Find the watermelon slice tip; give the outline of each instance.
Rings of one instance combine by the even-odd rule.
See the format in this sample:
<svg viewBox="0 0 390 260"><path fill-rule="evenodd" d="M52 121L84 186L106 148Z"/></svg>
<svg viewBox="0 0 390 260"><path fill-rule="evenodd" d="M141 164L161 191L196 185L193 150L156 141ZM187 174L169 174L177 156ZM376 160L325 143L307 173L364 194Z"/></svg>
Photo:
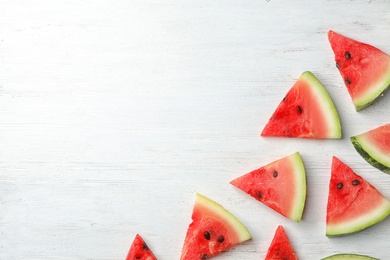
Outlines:
<svg viewBox="0 0 390 260"><path fill-rule="evenodd" d="M126 260L157 260L157 259L152 252L146 243L143 239L139 234L136 234L136 235L132 243L127 255Z"/></svg>
<svg viewBox="0 0 390 260"><path fill-rule="evenodd" d="M298 259L291 244L289 239L282 225L279 225L276 230L275 233L274 237L268 249L267 254L265 258L265 260L281 260L285 259L292 260L298 260Z"/></svg>

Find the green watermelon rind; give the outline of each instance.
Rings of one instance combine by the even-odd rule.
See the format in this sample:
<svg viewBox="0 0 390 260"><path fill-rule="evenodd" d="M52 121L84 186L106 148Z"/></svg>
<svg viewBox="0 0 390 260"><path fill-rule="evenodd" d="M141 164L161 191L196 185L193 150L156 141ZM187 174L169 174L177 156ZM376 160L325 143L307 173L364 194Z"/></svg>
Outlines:
<svg viewBox="0 0 390 260"><path fill-rule="evenodd" d="M366 255L354 254L336 254L320 259L323 260L340 260L338 259L347 260L379 260L379 259L371 257Z"/></svg>
<svg viewBox="0 0 390 260"><path fill-rule="evenodd" d="M355 136L349 137L353 145L356 150L369 164L378 169L388 174L390 174L390 162L387 166L382 158L381 160L382 155L372 147L371 146L369 142L364 140L362 135L359 135Z"/></svg>
<svg viewBox="0 0 390 260"><path fill-rule="evenodd" d="M240 243L245 241L251 239L251 235L245 226L231 213L221 205L214 201L198 193L196 195L196 204L197 204L201 205L217 215L218 216L223 219L228 223L229 223L231 228L235 231L239 241L238 242Z"/></svg>
<svg viewBox="0 0 390 260"><path fill-rule="evenodd" d="M369 90L362 98L355 98L353 101L356 111L359 111L367 107L376 101L389 89L390 85L390 67L389 67L384 79L379 81L376 85Z"/></svg>
<svg viewBox="0 0 390 260"><path fill-rule="evenodd" d="M374 210L363 215L358 216L354 217L354 219L333 224L327 222L326 229L326 236L330 237L335 236L339 236L348 235L365 229L378 223L387 217L390 213L390 201L383 197L381 204Z"/></svg>
<svg viewBox="0 0 390 260"><path fill-rule="evenodd" d="M289 156L292 166L294 172L296 177L296 192L297 196L296 196L292 212L289 218L295 221L295 222L299 222L302 218L306 200L306 175L305 168L303 162L303 161L299 152L297 152Z"/></svg>
<svg viewBox="0 0 390 260"><path fill-rule="evenodd" d="M316 95L317 100L319 101L323 111L325 112L324 116L325 115L328 126L329 133L327 138L334 139L340 139L342 136L342 130L339 116L336 108L333 101L328 92L319 80L314 76L312 72L306 71L300 76L304 79L309 82L313 90Z"/></svg>

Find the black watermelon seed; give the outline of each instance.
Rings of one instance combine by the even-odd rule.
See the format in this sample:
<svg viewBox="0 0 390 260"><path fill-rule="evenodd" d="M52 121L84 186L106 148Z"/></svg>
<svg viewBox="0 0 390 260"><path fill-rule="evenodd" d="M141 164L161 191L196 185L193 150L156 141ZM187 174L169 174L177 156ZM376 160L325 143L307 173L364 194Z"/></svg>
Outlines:
<svg viewBox="0 0 390 260"><path fill-rule="evenodd" d="M343 187L343 183L338 183L337 186L338 191L339 190Z"/></svg>
<svg viewBox="0 0 390 260"><path fill-rule="evenodd" d="M207 254L203 254L200 258L202 260L209 258L208 257L208 255Z"/></svg>
<svg viewBox="0 0 390 260"><path fill-rule="evenodd" d="M357 185L361 183L360 182L359 180L353 180L352 183L355 187Z"/></svg>
<svg viewBox="0 0 390 260"><path fill-rule="evenodd" d="M338 63L336 63L336 68L339 69L340 69L340 64Z"/></svg>
<svg viewBox="0 0 390 260"><path fill-rule="evenodd" d="M287 101L287 98L285 96L282 101L285 102Z"/></svg>
<svg viewBox="0 0 390 260"><path fill-rule="evenodd" d="M276 171L273 172L273 176L275 179L278 175L278 172Z"/></svg>
<svg viewBox="0 0 390 260"><path fill-rule="evenodd" d="M345 58L348 59L352 58L351 57L351 54L348 52L345 53Z"/></svg>
<svg viewBox="0 0 390 260"><path fill-rule="evenodd" d="M256 194L259 199L260 197L260 200L263 196L264 195L260 192L256 192L258 193Z"/></svg>
<svg viewBox="0 0 390 260"><path fill-rule="evenodd" d="M346 78L345 81L345 83L350 84L351 83L350 79Z"/></svg>
<svg viewBox="0 0 390 260"><path fill-rule="evenodd" d="M223 236L219 236L217 240L217 242L222 243L224 241L224 237Z"/></svg>
<svg viewBox="0 0 390 260"><path fill-rule="evenodd" d="M302 109L299 105L297 108L299 113L302 114Z"/></svg>
<svg viewBox="0 0 390 260"><path fill-rule="evenodd" d="M211 236L210 232L206 231L204 232L204 236L206 240L210 240Z"/></svg>
<svg viewBox="0 0 390 260"><path fill-rule="evenodd" d="M145 243L142 244L142 249L147 250L148 248L147 244Z"/></svg>

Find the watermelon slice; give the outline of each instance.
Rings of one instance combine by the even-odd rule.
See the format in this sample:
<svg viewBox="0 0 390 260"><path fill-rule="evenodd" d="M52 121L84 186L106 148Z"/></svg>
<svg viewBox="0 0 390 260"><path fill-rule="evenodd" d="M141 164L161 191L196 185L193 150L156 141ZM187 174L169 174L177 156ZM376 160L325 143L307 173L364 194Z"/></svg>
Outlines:
<svg viewBox="0 0 390 260"><path fill-rule="evenodd" d="M384 93L388 88L390 84L390 56L382 51L373 46L346 37L331 30L328 33L328 37L330 44L335 56L336 65L342 77L354 104L356 110L358 111L368 106Z"/></svg>
<svg viewBox="0 0 390 260"><path fill-rule="evenodd" d="M144 260L155 260L157 259L139 234L137 234L134 239L127 255L126 260L137 260L135 259Z"/></svg>
<svg viewBox="0 0 390 260"><path fill-rule="evenodd" d="M259 201L286 217L298 222L301 220L306 198L306 177L305 170L302 159L298 151L296 153L270 163L258 169L252 171L230 182L233 185L247 193Z"/></svg>
<svg viewBox="0 0 390 260"><path fill-rule="evenodd" d="M327 209L326 224L326 235L331 236L344 235L360 231L381 221L390 214L390 201L385 198L378 190L360 176L355 173L352 169L335 157L333 157Z"/></svg>
<svg viewBox="0 0 390 260"><path fill-rule="evenodd" d="M390 124L386 124L359 135L353 136L350 139L355 148L362 157L369 163L373 166L386 173L390 174Z"/></svg>
<svg viewBox="0 0 390 260"><path fill-rule="evenodd" d="M219 204L199 194L197 194L192 216L192 222L189 226L185 239L180 260L207 259L231 247L250 239L252 237L240 221Z"/></svg>
<svg viewBox="0 0 390 260"><path fill-rule="evenodd" d="M331 98L326 90L315 76L311 72L307 71L302 74L296 82L290 89L274 112L262 131L261 136L297 137L298 138L332 138L337 139L341 138L341 128L339 116Z"/></svg>
<svg viewBox="0 0 390 260"><path fill-rule="evenodd" d="M320 259L323 260L379 260L379 259L364 255L352 254L338 254L330 256Z"/></svg>
<svg viewBox="0 0 390 260"><path fill-rule="evenodd" d="M275 233L274 237L268 250L265 260L298 260L297 256L296 256L293 248L285 232L283 227L280 225L277 229Z"/></svg>

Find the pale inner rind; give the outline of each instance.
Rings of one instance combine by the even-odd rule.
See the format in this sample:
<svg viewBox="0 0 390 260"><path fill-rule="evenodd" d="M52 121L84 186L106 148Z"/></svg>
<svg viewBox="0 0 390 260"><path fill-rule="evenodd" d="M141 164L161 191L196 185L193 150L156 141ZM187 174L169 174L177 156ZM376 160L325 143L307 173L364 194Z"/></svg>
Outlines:
<svg viewBox="0 0 390 260"><path fill-rule="evenodd" d="M312 73L306 71L304 77L309 83L313 88L313 92L317 99L319 103L318 105L322 107L321 111L327 111L324 114L328 127L328 134L329 138L341 138L341 126L339 117L337 111L331 98L328 93L324 87Z"/></svg>
<svg viewBox="0 0 390 260"><path fill-rule="evenodd" d="M354 98L353 102L357 110L359 110L363 108L374 101L381 94L389 87L390 83L390 68L385 78L378 81L375 85L370 88L363 94L358 97Z"/></svg>
<svg viewBox="0 0 390 260"><path fill-rule="evenodd" d="M368 138L363 134L361 135L355 136L355 138L359 143L364 150L366 152L373 158L380 163L388 167L390 167L390 154L383 153L383 152L378 149L375 145L372 145L372 144Z"/></svg>
<svg viewBox="0 0 390 260"><path fill-rule="evenodd" d="M383 199L382 203L375 209L365 214L360 216L356 216L354 219L342 222L335 224L327 224L326 229L326 235L330 236L335 235L339 235L351 233L359 231L364 229L377 223L386 217L390 214L390 201L384 198Z"/></svg>
<svg viewBox="0 0 390 260"><path fill-rule="evenodd" d="M295 221L299 222L302 217L302 215L305 203L306 197L306 177L305 170L302 159L298 151L296 153L290 156L290 160L293 168L293 172L295 173L296 181L296 187L295 194L296 194L293 205L294 205L293 209L291 213L291 218Z"/></svg>

